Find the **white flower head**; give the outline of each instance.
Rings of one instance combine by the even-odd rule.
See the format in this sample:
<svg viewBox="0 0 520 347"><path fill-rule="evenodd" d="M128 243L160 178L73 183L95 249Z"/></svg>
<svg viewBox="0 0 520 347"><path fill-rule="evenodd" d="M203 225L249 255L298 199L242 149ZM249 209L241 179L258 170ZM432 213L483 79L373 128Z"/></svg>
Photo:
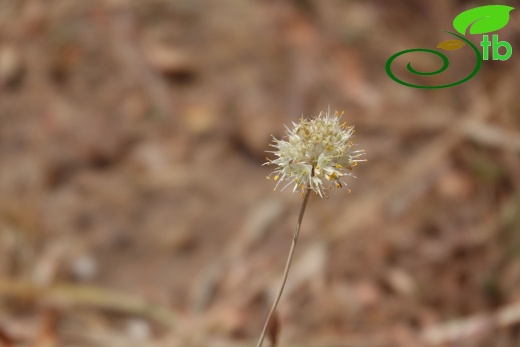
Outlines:
<svg viewBox="0 0 520 347"><path fill-rule="evenodd" d="M274 180L278 181L274 191L282 181L288 181L282 190L294 183L293 192L299 190L303 195L306 189L311 189L322 197L327 197L326 191L334 186L338 188L347 187L343 179L346 176L353 176L350 171L358 162L367 160L359 158L364 154L364 150L351 150L355 146L352 141L354 129L346 123L339 123L343 114L336 111L332 116L329 111L326 113L322 112L316 117L309 120L301 118L298 124L294 122L291 130L286 125L286 140L277 139L273 136L271 147L277 148L275 151L267 151L274 154L277 158L273 160L269 160L263 165L277 165L277 167L267 178L274 174Z"/></svg>

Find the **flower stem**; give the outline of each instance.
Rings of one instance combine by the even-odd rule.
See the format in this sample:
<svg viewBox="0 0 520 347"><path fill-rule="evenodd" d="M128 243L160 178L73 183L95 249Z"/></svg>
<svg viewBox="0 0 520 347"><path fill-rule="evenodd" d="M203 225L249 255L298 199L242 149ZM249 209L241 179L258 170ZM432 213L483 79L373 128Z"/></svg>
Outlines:
<svg viewBox="0 0 520 347"><path fill-rule="evenodd" d="M295 248L298 238L303 217L310 194L311 189L307 189L304 198L300 211L296 228L289 253L284 272L281 286L279 290L275 300L270 310L266 320L261 334L258 342L256 347L261 347L270 321L272 316L275 311L284 289L288 275L292 260Z"/></svg>

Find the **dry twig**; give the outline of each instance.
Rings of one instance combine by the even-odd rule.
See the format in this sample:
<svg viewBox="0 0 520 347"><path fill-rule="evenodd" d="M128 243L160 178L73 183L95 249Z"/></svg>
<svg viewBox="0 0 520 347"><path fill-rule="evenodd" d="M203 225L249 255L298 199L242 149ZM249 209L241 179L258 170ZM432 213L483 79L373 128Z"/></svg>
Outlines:
<svg viewBox="0 0 520 347"><path fill-rule="evenodd" d="M24 300L48 303L52 306L73 306L71 307L83 306L92 307L104 310L121 312L145 317L161 324L168 328L173 328L177 322L177 317L170 311L161 307L148 302L141 298L93 286L89 286L66 284L59 284L46 287L40 287L30 283L24 282L17 282L5 280L0 280L0 297L6 297Z"/></svg>

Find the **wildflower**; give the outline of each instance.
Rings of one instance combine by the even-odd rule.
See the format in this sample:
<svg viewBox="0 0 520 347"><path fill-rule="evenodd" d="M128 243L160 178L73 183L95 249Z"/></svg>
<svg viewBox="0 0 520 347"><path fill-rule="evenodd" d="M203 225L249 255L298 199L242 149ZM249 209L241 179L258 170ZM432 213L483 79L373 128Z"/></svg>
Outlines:
<svg viewBox="0 0 520 347"><path fill-rule="evenodd" d="M290 181L283 189L294 183L293 192L299 189L304 199L303 200L291 246L288 256L280 288L265 321L257 346L261 347L268 329L276 336L271 320L276 317L276 308L283 292L294 253L306 207L311 190L323 197L328 197L325 191L332 188L332 184L339 188L347 186L342 177L353 176L350 172L357 163L366 159L359 159L364 154L363 150L352 150L354 145L351 139L354 132L353 127L340 122L342 114L336 112L331 117L330 112L322 113L310 120L300 119L299 123L293 123L293 129L287 128L287 140L278 140L273 135L273 144L269 144L277 150L269 152L276 154L276 159L267 161L264 165L275 165L279 166L268 177L275 175L273 180L278 180L275 190L282 181ZM275 343L276 337L270 342Z"/></svg>
<svg viewBox="0 0 520 347"><path fill-rule="evenodd" d="M326 113L322 112L316 117L309 120L301 118L298 124L293 121L293 129L286 128L286 140L277 139L273 136L271 147L277 148L275 151L268 151L278 157L273 160L269 160L263 165L275 165L279 166L266 178L270 178L274 173L274 180L278 182L275 187L274 191L282 181L288 182L282 190L294 183L293 192L299 189L303 196L305 190L310 189L322 197L328 197L326 191L334 186L338 188L346 187L347 183L342 179L346 176L353 176L350 171L358 162L367 160L359 158L364 154L364 150L351 150L355 146L351 139L354 132L353 126L340 122L343 113L339 114L337 110L332 116L329 111Z"/></svg>

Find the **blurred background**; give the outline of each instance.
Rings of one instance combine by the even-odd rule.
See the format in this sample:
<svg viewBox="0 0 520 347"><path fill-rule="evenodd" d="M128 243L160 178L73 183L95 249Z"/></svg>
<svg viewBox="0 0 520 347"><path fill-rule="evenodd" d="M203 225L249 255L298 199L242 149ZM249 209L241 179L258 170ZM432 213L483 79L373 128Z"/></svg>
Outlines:
<svg viewBox="0 0 520 347"><path fill-rule="evenodd" d="M279 346L343 347L516 346L520 344L520 91L520 11L514 10L508 25L496 33L513 46L513 56L507 61L485 61L479 73L467 83L441 90L420 90L396 84L385 72L386 59L405 48L433 48L450 37L453 18L462 11L498 1L358 0L252 0L230 1L200 0L0 0L0 346L254 346L280 281L302 199L298 193L272 191L275 184L265 178L272 168L263 166L271 135L284 136L284 125L327 109L345 111L345 119L356 128L355 142L366 151L368 161L355 168L347 190L332 191L329 201L311 195L286 290L279 306L280 325ZM438 58L420 54L396 60L394 72L414 83L439 84L455 81L472 70L475 61L468 46L449 54L451 67L441 75L420 78L406 73L407 60L420 70L436 70L440 65ZM503 0L501 4L515 6L516 2ZM470 37L478 47L481 37Z"/></svg>

